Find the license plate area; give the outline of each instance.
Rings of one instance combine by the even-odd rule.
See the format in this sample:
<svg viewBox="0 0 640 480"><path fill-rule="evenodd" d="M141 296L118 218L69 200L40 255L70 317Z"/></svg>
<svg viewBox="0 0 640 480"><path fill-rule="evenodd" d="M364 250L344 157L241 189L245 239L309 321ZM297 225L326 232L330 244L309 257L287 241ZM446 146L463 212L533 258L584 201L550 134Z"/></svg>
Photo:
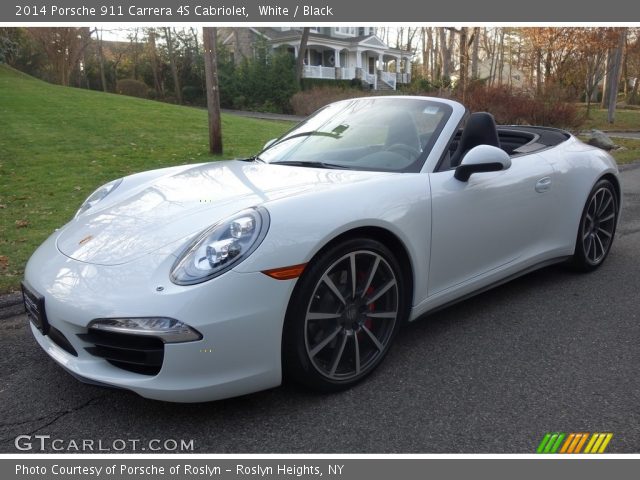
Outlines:
<svg viewBox="0 0 640 480"><path fill-rule="evenodd" d="M45 300L43 296L38 294L23 282L21 284L23 299L26 312L29 319L38 330L44 335L48 334L49 326L46 316L45 308L44 304Z"/></svg>

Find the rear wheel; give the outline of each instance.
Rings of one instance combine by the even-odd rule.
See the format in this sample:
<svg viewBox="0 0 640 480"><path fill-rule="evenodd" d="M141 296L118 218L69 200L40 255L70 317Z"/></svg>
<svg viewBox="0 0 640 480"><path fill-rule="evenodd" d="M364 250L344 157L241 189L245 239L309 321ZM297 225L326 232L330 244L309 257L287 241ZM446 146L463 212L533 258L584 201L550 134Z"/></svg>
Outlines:
<svg viewBox="0 0 640 480"><path fill-rule="evenodd" d="M385 244L365 238L348 240L322 253L308 266L295 291L287 313L283 338L283 362L286 376L314 389L325 391L336 391L350 387L364 378L380 363L386 354L408 309L407 291L399 263Z"/></svg>
<svg viewBox="0 0 640 480"><path fill-rule="evenodd" d="M580 222L576 243L575 251L572 261L573 266L583 271L590 271L600 266L606 258L613 242L617 222L618 208L617 196L613 185L609 180L603 179L598 182L591 191L584 208Z"/></svg>

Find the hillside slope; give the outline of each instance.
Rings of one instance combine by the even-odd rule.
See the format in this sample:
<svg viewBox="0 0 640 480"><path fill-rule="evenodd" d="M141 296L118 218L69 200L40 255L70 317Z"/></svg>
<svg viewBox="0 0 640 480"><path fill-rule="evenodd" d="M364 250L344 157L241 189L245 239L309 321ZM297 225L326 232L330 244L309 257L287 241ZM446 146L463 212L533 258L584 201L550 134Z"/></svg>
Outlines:
<svg viewBox="0 0 640 480"><path fill-rule="evenodd" d="M68 221L85 198L98 186L110 180L135 172L184 163L195 163L215 159L208 154L207 115L204 110L116 95L48 84L0 64L0 293L18 288L25 262L37 246L55 229ZM222 115L224 158L235 158L255 153L269 139L277 136L290 127L289 122L277 122Z"/></svg>

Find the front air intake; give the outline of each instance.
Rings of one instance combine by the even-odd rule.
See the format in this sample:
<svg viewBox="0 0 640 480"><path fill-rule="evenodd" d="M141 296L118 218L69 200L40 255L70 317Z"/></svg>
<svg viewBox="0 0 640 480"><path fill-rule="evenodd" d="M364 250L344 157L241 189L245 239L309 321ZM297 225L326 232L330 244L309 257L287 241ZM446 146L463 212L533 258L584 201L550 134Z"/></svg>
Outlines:
<svg viewBox="0 0 640 480"><path fill-rule="evenodd" d="M81 340L92 345L84 349L91 355L105 359L111 364L126 371L147 375L157 375L161 369L164 355L164 344L159 338L127 333L113 332L90 328L86 334L77 334Z"/></svg>

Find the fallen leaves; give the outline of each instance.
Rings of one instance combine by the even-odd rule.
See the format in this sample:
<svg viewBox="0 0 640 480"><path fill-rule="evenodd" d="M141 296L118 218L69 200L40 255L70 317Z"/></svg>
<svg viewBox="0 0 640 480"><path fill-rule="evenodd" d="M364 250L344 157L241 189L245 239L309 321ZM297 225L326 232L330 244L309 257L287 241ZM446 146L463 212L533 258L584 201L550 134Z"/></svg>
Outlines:
<svg viewBox="0 0 640 480"><path fill-rule="evenodd" d="M16 220L15 222L16 228L25 228L29 226L29 221L27 220Z"/></svg>

